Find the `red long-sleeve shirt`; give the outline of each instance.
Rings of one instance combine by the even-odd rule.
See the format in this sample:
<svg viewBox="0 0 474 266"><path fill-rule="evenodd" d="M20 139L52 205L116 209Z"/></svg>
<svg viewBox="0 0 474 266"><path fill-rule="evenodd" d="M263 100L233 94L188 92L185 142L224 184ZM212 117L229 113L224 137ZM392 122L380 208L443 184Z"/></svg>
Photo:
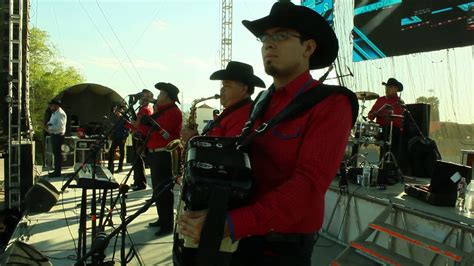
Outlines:
<svg viewBox="0 0 474 266"><path fill-rule="evenodd" d="M151 115L153 112L153 108L148 104L144 105L146 106L141 106L137 114L137 121L139 121L139 123L138 128L142 135L146 136L148 128L147 126L142 124L141 122L141 118L146 115Z"/></svg>
<svg viewBox="0 0 474 266"><path fill-rule="evenodd" d="M207 134L208 136L225 137L232 137L240 135L240 134L245 123L248 119L252 105L252 100L247 100L243 105L236 109L233 109L232 106L225 109L220 115L225 117L221 120L215 125L213 127Z"/></svg>
<svg viewBox="0 0 474 266"><path fill-rule="evenodd" d="M152 149L161 148L166 147L169 142L176 139L179 139L182 125L182 114L180 110L177 106L174 106L166 110L154 120L160 125L160 127L164 130L171 136L166 140L161 133L157 130L153 131L149 140L147 143L147 148ZM163 109L167 108L171 105L176 105L173 103L171 103L158 107L157 113L158 112Z"/></svg>
<svg viewBox="0 0 474 266"><path fill-rule="evenodd" d="M273 231L281 233L312 233L318 230L322 225L324 214L324 204L325 194L340 165L349 136L352 122L352 111L349 99L340 93L330 96L296 118L279 124L254 140L250 153L252 169L256 178L256 191L252 204L228 212L228 222L234 239L238 239L252 235L263 235ZM263 118L265 122L282 110L293 98L303 85L311 79L309 72L305 72L283 88L276 91ZM261 125L262 121L257 120L255 126Z"/></svg>
<svg viewBox="0 0 474 266"><path fill-rule="evenodd" d="M403 115L403 111L401 105L401 101L398 96L390 97L383 96L378 98L373 106L369 112L368 117L371 121L372 120L376 119L376 123L383 126L389 125L391 119L386 119L388 114L390 114L391 110L382 107L386 104L391 106L393 110L393 115ZM401 129L402 118L396 117L393 120L393 126ZM377 113L375 112L380 111Z"/></svg>

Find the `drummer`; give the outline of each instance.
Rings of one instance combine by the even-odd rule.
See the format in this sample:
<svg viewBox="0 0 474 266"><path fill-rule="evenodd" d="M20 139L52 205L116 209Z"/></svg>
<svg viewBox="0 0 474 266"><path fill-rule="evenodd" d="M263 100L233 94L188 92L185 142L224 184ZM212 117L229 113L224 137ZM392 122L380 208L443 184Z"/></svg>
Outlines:
<svg viewBox="0 0 474 266"><path fill-rule="evenodd" d="M387 82L381 82L385 87L385 96L379 97L371 109L368 114L368 119L373 120L382 127L382 137L384 141L389 141L390 125L393 120L392 139L392 144L391 151L399 162L400 146L400 138L402 126L403 112L402 106L404 103L398 95L398 92L403 91L403 84L398 81L394 78L389 78ZM381 157L388 151L388 146L385 144L381 151Z"/></svg>

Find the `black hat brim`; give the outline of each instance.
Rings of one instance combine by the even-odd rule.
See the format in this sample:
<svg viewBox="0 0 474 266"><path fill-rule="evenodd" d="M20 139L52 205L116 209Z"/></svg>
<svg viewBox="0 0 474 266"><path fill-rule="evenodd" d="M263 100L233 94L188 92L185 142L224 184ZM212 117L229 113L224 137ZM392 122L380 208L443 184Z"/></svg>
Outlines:
<svg viewBox="0 0 474 266"><path fill-rule="evenodd" d="M155 86L156 89L165 91L168 95L169 98L180 104L180 102L177 95L179 93L179 89L175 86L170 83L169 84L164 82L158 82L160 83L156 83ZM171 86L173 86L175 91L177 92L170 91L172 90L168 87Z"/></svg>
<svg viewBox="0 0 474 266"><path fill-rule="evenodd" d="M213 80L229 80L238 81L250 86L265 88L265 83L258 77L254 75L248 76L245 77L238 73L229 71L225 69L221 70L219 70L210 75L210 79Z"/></svg>
<svg viewBox="0 0 474 266"><path fill-rule="evenodd" d="M271 28L279 27L292 29L297 31L306 39L314 39L316 42L316 50L310 58L309 67L311 69L319 69L327 67L336 59L339 48L337 37L331 27L323 17L308 8L299 6L295 6L293 12L275 11L275 13L253 21L244 20L242 23L249 31L257 37L259 37L267 30ZM281 5L281 9L286 8L279 2L274 5ZM275 6L274 8L279 8Z"/></svg>
<svg viewBox="0 0 474 266"><path fill-rule="evenodd" d="M396 83L392 83L382 82L382 85L387 86L393 86L397 87L399 92L403 91L403 86L400 82Z"/></svg>

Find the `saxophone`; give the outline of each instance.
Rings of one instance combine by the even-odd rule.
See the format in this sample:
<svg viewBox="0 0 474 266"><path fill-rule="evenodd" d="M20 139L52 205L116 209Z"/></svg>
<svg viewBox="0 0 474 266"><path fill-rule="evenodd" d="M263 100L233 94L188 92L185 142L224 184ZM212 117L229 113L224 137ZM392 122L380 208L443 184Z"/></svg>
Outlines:
<svg viewBox="0 0 474 266"><path fill-rule="evenodd" d="M219 99L220 97L220 95L218 94L214 94L216 95L210 97L197 99L193 101L191 106L189 115L185 125L185 127L192 131L197 130L198 126L198 125L196 122L196 109L197 109L196 105L201 102L212 99Z"/></svg>

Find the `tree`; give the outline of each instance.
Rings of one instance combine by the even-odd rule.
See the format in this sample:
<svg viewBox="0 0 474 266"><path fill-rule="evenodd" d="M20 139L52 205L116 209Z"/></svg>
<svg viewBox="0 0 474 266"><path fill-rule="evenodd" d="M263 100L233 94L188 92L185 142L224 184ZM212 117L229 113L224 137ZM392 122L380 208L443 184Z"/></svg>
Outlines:
<svg viewBox="0 0 474 266"><path fill-rule="evenodd" d="M430 121L432 121L436 122L440 121L439 114L439 100L437 97L433 96L429 97L421 96L416 99L416 103L422 103L429 104L431 108L430 109Z"/></svg>
<svg viewBox="0 0 474 266"><path fill-rule="evenodd" d="M48 33L33 26L30 30L29 51L30 81L30 107L32 122L35 129L35 133L41 132L40 126L42 123L44 113L48 102L56 95L65 88L84 81L84 79L78 70L70 66L66 66L58 60L56 50L53 44L50 43Z"/></svg>
<svg viewBox="0 0 474 266"><path fill-rule="evenodd" d="M48 102L61 91L65 88L84 81L84 79L81 75L78 70L70 66L66 66L58 60L56 50L53 44L50 43L48 33L35 27L31 27L29 35L29 66L30 74L29 78L30 92L30 115L35 133L34 139L37 141L36 158L36 162L41 164L43 160L43 143L42 126Z"/></svg>

